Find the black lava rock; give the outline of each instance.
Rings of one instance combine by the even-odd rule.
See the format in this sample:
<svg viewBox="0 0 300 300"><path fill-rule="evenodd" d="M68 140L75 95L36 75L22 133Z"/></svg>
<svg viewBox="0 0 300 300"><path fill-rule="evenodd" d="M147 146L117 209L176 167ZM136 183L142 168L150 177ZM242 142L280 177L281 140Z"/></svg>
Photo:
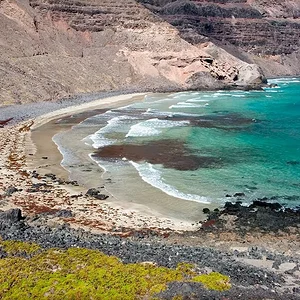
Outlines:
<svg viewBox="0 0 300 300"><path fill-rule="evenodd" d="M21 210L17 208L18 209L12 209L2 212L0 212L0 221L7 221L13 223L20 222L18 221L22 220L22 215Z"/></svg>
<svg viewBox="0 0 300 300"><path fill-rule="evenodd" d="M90 189L86 192L87 197L88 196L93 197L99 200L105 200L109 197L107 195L101 194L102 193L98 190L94 188L92 188Z"/></svg>
<svg viewBox="0 0 300 300"><path fill-rule="evenodd" d="M73 216L73 214L71 210L63 209L55 213L55 217L68 218L74 217Z"/></svg>
<svg viewBox="0 0 300 300"><path fill-rule="evenodd" d="M243 192L238 192L234 194L234 197L244 197L245 195L245 193Z"/></svg>
<svg viewBox="0 0 300 300"><path fill-rule="evenodd" d="M210 213L210 209L208 208L204 208L203 211L204 214L209 214Z"/></svg>
<svg viewBox="0 0 300 300"><path fill-rule="evenodd" d="M278 210L282 208L282 205L278 203L270 203L262 201L256 201L258 200L254 201L253 202L250 206L252 208L262 207L265 208L270 208L272 210Z"/></svg>
<svg viewBox="0 0 300 300"><path fill-rule="evenodd" d="M7 189L5 194L7 195L5 196L11 196L13 193L18 192L18 189L15 187L12 186Z"/></svg>

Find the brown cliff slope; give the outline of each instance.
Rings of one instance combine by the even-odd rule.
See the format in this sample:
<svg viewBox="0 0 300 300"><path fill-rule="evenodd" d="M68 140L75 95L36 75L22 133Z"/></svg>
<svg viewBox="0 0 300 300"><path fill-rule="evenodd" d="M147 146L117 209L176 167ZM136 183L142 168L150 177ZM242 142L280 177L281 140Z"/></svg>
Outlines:
<svg viewBox="0 0 300 300"><path fill-rule="evenodd" d="M0 0L0 105L56 99L80 93L114 90L154 90L159 91L172 90L221 88L227 86L257 86L264 80L261 71L255 64L249 64L237 58L210 42L196 46L181 38L176 28L164 21L143 5L132 0Z"/></svg>
<svg viewBox="0 0 300 300"><path fill-rule="evenodd" d="M196 45L210 39L224 49L239 57L245 61L259 64L267 76L290 75L300 74L300 0L197 0L193 1L181 0L138 0L152 11L177 28L184 39Z"/></svg>

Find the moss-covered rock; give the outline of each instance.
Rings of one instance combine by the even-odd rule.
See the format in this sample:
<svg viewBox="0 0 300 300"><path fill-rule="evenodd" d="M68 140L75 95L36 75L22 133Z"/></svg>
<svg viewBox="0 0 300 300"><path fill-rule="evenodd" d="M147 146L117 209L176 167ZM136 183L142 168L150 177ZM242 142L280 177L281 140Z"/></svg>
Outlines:
<svg viewBox="0 0 300 300"><path fill-rule="evenodd" d="M29 258L10 256L0 260L0 299L7 299L102 299L124 299L122 300L141 299L146 296L150 298L167 288L168 283L174 281L195 281L203 283L206 287L218 290L223 290L230 287L228 277L215 273L197 276L191 264L179 264L175 270L150 264L137 263L133 264L124 264L118 258L106 255L98 251L79 248L71 248L67 250L52 249L48 250L40 249L38 245L19 242L9 242L0 242L1 246L9 253L17 254L24 251L29 254Z"/></svg>

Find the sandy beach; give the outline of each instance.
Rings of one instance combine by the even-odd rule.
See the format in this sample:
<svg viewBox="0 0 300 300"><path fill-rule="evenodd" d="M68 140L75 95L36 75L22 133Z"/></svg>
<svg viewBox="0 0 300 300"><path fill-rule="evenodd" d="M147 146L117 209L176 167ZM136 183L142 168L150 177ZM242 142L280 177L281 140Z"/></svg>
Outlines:
<svg viewBox="0 0 300 300"><path fill-rule="evenodd" d="M81 172L77 173L78 181L69 178L71 174L61 166L62 155L52 140L53 136L69 129L89 116L111 108L142 100L145 94L136 94L108 98L78 106L51 112L40 117L0 128L0 210L5 211L12 208L21 208L25 221L19 219L20 230L13 227L1 227L4 239L33 240L41 244L62 247L96 247L106 253L124 257L123 248L131 249L130 262L139 261L140 257L146 261L152 261L151 252L157 253L155 260L159 264L163 264L166 257L172 267L173 257L181 261L203 259L203 265L210 270L218 270L229 274L237 286L244 285L243 293L254 296L250 299L262 299L263 295L279 295L279 300L283 293L294 293L290 299L297 299L299 272L299 213L290 211L278 212L271 205L263 207L258 206L248 209L237 204L228 205L219 213L203 214L201 210L209 205L168 197L164 198L164 203L147 192L140 203L127 201L127 190L122 191L126 201L109 193L109 182L98 165L89 158L90 147L77 149L81 153L84 166L98 171L97 181L88 173L80 185ZM92 187L96 187L108 199L100 200L94 195L85 194ZM182 211L183 218L176 218L178 211L172 211L172 205ZM196 214L199 218L199 222L193 221ZM145 247L149 247L149 257L145 251ZM117 236L131 238L119 240ZM267 286L267 289L260 289L261 285ZM134 240L142 239L146 244ZM236 292L232 289L232 296Z"/></svg>
<svg viewBox="0 0 300 300"><path fill-rule="evenodd" d="M140 191L144 199L137 202L123 201L122 194L116 198L105 189L106 182L104 178L99 182L101 176L97 177L97 186L104 187L103 193L109 196L108 200L102 201L85 195L88 189L94 187L93 178L85 178L85 187L69 179L69 173L61 166L62 156L52 139L55 134L67 130L85 118L103 110L127 105L136 101L141 101L146 94L129 94L102 99L52 112L14 126L8 126L1 129L1 165L3 165L1 172L1 189L3 194L11 185L17 189L9 198L1 203L2 209L13 207L19 207L28 214L44 212L53 212L64 209L72 211L72 217L65 220L55 220L58 222L67 221L74 227L87 227L95 231L111 231L120 232L127 228L135 229L144 228L150 228L180 230L195 230L199 227L192 212L196 211L198 221L204 220L205 216L201 210L208 205L183 200L164 195L164 201L157 197L163 193L155 190L150 196L147 204L147 192ZM88 156L90 149L84 149L82 154L87 165L91 166L101 174L102 170ZM172 213L172 207L176 207L184 202L185 210L181 219L177 210ZM152 187L147 187L149 191L154 191ZM143 182L144 187L149 185Z"/></svg>

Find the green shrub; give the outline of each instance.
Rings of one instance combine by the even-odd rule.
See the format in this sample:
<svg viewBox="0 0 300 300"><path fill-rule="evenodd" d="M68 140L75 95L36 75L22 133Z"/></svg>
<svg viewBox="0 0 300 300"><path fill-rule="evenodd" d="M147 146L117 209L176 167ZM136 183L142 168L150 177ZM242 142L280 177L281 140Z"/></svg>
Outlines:
<svg viewBox="0 0 300 300"><path fill-rule="evenodd" d="M201 282L206 288L213 290L223 291L227 290L231 288L230 280L229 277L216 272L213 272L209 274L204 274L197 276L193 278L193 281L197 282Z"/></svg>

